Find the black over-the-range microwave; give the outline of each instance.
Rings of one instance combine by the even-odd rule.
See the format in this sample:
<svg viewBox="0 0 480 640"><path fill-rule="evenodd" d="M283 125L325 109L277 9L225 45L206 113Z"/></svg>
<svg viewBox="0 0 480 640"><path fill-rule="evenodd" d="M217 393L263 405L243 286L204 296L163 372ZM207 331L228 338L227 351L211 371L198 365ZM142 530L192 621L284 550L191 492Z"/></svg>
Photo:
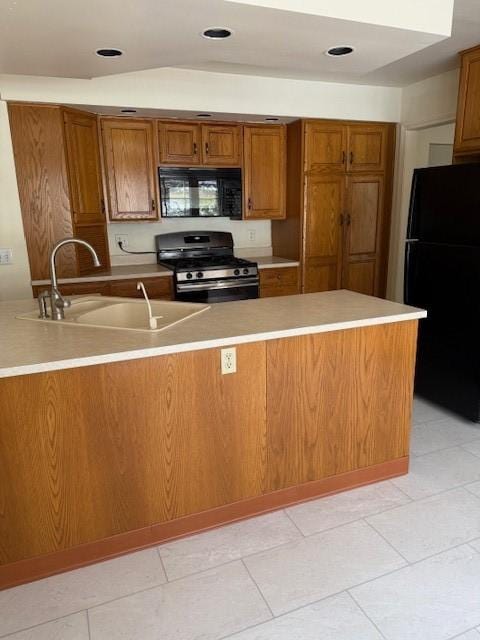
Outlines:
<svg viewBox="0 0 480 640"><path fill-rule="evenodd" d="M161 205L161 216L169 218L202 217L227 217L235 219L242 219L242 174L240 168L206 168L184 167L165 167L161 166L158 170L160 187Z"/></svg>

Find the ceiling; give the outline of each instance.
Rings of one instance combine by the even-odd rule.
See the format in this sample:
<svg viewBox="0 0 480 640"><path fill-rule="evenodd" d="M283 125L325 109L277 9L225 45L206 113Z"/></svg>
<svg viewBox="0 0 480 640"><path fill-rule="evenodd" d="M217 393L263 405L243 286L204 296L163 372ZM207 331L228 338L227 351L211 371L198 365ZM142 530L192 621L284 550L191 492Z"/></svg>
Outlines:
<svg viewBox="0 0 480 640"><path fill-rule="evenodd" d="M452 38L445 38L445 33L429 33L422 30L346 19L291 9L295 3L216 0L105 0L68 1L62 0L0 0L0 73L83 78L88 78L162 67L178 67L211 71L287 78L401 86L458 66L456 52L480 42L480 0L455 0ZM199 35L206 27L227 26L234 30L233 37L223 41L208 41ZM356 53L344 58L330 58L323 54L329 46L353 44ZM95 50L101 47L114 47L125 51L122 57L106 59L95 56ZM328 4L328 0L318 0L317 5Z"/></svg>

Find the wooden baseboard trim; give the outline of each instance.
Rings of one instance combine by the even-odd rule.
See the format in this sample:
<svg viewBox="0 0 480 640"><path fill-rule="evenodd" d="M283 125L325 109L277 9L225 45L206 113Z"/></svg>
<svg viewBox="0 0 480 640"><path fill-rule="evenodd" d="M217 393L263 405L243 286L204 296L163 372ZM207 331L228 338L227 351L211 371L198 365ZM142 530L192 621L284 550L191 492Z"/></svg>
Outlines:
<svg viewBox="0 0 480 640"><path fill-rule="evenodd" d="M0 566L0 590L12 587L132 552L195 533L302 502L406 474L408 471L409 457L399 459L273 492L245 500L158 524L112 536L104 539L49 554L19 561Z"/></svg>

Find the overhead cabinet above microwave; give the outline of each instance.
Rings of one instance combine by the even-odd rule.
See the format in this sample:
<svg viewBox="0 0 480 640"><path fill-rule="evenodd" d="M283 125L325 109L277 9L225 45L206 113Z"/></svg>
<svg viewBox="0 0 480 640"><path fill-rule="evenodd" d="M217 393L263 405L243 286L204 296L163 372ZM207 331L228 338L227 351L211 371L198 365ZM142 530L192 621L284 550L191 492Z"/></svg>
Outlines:
<svg viewBox="0 0 480 640"><path fill-rule="evenodd" d="M242 166L242 126L233 124L216 124L210 125L194 123L159 122L158 127L160 154L161 162L171 164L186 166L198 165L223 166Z"/></svg>

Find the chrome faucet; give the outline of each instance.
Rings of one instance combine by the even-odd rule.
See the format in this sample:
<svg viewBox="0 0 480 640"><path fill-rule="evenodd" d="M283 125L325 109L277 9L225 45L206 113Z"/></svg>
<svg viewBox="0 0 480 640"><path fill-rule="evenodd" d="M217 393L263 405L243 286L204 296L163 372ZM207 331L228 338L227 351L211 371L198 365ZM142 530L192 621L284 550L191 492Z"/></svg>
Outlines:
<svg viewBox="0 0 480 640"><path fill-rule="evenodd" d="M64 309L70 307L71 301L63 297L58 288L55 259L59 249L66 245L71 243L81 245L90 251L93 261L95 267L100 267L100 262L98 256L94 248L86 241L76 238L66 238L56 243L52 249L50 256L50 271L51 287L49 291L45 291L39 296L38 300L40 312L40 317L44 318L48 317L46 302L48 298L50 302L51 320L60 320L64 319Z"/></svg>

